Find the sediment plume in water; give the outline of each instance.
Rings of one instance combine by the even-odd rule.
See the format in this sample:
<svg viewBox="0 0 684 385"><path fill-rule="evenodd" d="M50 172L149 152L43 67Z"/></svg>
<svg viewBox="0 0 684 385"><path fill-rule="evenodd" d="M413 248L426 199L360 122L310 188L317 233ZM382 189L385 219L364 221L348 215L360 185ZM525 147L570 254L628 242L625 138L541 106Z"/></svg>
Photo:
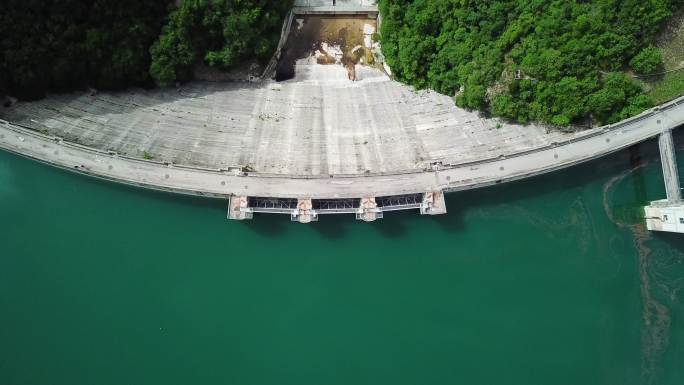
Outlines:
<svg viewBox="0 0 684 385"><path fill-rule="evenodd" d="M646 245L647 241L651 239L651 235L643 223L629 223L619 220L614 214L609 203L614 186L635 172L645 167L648 163L639 161L630 169L610 179L603 187L603 206L608 218L620 228L628 229L632 234L638 257L638 268L642 306L641 357L641 375L643 384L652 384L656 383L658 365L669 344L671 331L671 319L670 310L654 296L654 291L651 279L653 269L651 262L654 256L651 248Z"/></svg>

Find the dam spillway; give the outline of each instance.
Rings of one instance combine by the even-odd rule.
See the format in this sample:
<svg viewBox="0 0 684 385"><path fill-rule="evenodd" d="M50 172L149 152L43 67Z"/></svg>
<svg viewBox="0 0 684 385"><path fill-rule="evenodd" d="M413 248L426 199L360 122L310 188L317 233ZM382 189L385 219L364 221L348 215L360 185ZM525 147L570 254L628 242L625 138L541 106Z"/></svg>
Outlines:
<svg viewBox="0 0 684 385"><path fill-rule="evenodd" d="M392 80L379 65L354 64L355 81L350 80L348 69L337 62L343 50L336 46L335 30L325 29L333 35L325 43L336 62L320 64L317 51L295 60L294 78L280 82L268 79L258 82L194 82L167 89L54 95L38 102L20 103L0 110L0 146L4 149L73 171L133 185L180 193L222 198L230 202L229 218L246 219L259 212L275 212L272 208L259 206L256 202L287 203L281 211L302 222L315 221L321 214L350 213L365 221L381 218L383 210L414 209L428 215L447 211L438 198L446 192L487 186L537 175L581 163L647 140L684 123L684 99L680 98L617 124L569 132L533 124L519 125L485 117L456 107L451 97L412 88ZM353 20L336 19L337 32L367 34L378 27L373 15L359 18L355 13ZM290 29L304 28L313 19L300 9L293 17ZM397 201L408 196L421 196L420 203L403 205L383 205L384 199ZM326 10L317 6L317 18ZM326 211L321 204L337 208Z"/></svg>

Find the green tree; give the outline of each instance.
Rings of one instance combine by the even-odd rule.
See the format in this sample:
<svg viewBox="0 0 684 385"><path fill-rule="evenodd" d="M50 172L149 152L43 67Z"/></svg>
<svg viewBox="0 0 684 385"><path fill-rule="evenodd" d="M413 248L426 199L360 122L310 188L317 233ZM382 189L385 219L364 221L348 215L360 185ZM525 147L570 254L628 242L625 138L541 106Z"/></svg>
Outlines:
<svg viewBox="0 0 684 385"><path fill-rule="evenodd" d="M640 73L652 73L662 60L657 57L657 50L648 48L662 23L683 4L684 0L642 1L638 0L512 0L471 1L455 0L378 0L382 14L381 39L385 56L397 79L419 88L431 88L447 95L456 95L456 103L462 107L480 110L521 122L533 120L561 125L576 123L592 117L594 121L607 122L634 114L651 105L640 86L618 74L603 76L602 74L622 71L628 63Z"/></svg>
<svg viewBox="0 0 684 385"><path fill-rule="evenodd" d="M643 49L630 60L630 65L634 71L640 74L654 74L663 64L662 53L655 47L650 46Z"/></svg>
<svg viewBox="0 0 684 385"><path fill-rule="evenodd" d="M183 1L180 6L172 12L159 38L150 49L152 60L149 71L158 84L167 85L177 81L184 81L191 79L193 66L201 61L210 66L225 70L229 70L249 59L266 62L275 50L284 17L292 5L292 0L274 2L263 0L198 0L194 1Z"/></svg>
<svg viewBox="0 0 684 385"><path fill-rule="evenodd" d="M158 36L167 13L168 1L150 1L122 0L114 2L102 0L5 0L0 2L0 94L7 93L26 99L42 98L47 91L66 91L89 86L100 88L118 88L134 85L146 85L150 83L148 72L150 62L149 47Z"/></svg>
<svg viewBox="0 0 684 385"><path fill-rule="evenodd" d="M630 78L623 73L611 73L605 77L601 88L587 97L586 101L588 111L601 123L614 123L633 115L637 114L647 108L652 107L652 101L642 93L642 88Z"/></svg>

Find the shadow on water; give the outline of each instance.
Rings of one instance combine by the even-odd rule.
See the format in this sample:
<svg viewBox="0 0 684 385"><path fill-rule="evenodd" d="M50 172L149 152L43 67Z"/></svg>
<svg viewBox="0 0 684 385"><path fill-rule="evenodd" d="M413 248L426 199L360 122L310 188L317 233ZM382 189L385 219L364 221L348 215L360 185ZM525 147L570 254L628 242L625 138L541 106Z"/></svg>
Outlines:
<svg viewBox="0 0 684 385"><path fill-rule="evenodd" d="M455 233L464 231L467 225L463 217L468 209L514 203L524 200L536 198L564 191L580 189L587 185L619 174L628 169L635 169L630 178L633 185L633 195L623 197L627 202L615 205L612 209L619 219L634 223L642 220L641 206L647 204L649 200L658 199L660 196L649 196L647 178L641 165L659 161L658 141L650 140L605 157L560 171L527 179L479 189L446 194L447 215L419 217L418 213L414 211L387 212L383 219L367 224L359 223L351 216L322 216L319 222L310 225L324 238L332 240L344 239L347 235L350 227L368 225L385 238L393 239L408 235L408 221L423 220L432 222L447 232ZM269 236L283 234L292 224L287 217L262 215L244 224L254 231ZM196 205L208 199L189 197L183 197L186 204ZM210 200L205 205L225 211L222 201ZM665 237L684 252L684 242L675 237ZM161 194L166 199L174 199L176 195L146 190L146 194ZM684 132L675 131L675 142L684 143ZM117 188L131 189L131 187L117 185ZM656 191L662 190L662 186L658 185ZM683 144L678 147L680 151L684 148Z"/></svg>
<svg viewBox="0 0 684 385"><path fill-rule="evenodd" d="M649 203L648 184L646 174L646 166L657 161L657 154L650 153L645 159L640 146L634 146L626 150L629 158L628 162L629 168L626 168L622 173L618 173L609 180L603 187L603 204L605 212L615 224L621 226L644 225L644 214L643 207ZM627 182L622 183L623 179Z"/></svg>
<svg viewBox="0 0 684 385"><path fill-rule="evenodd" d="M430 220L449 232L459 232L464 230L466 225L463 218L465 211L470 208L493 206L515 203L523 200L536 198L564 191L580 189L584 186L620 173L628 169L635 168L645 162L658 161L659 154L656 140L650 140L602 158L563 170L522 180L484 188L446 194L447 215L430 217ZM633 216L635 212L635 207L640 210L641 206L635 206L635 201L641 205L648 203L647 185L642 170L637 170L632 177L635 193L634 200L630 199L629 208L625 208Z"/></svg>
<svg viewBox="0 0 684 385"><path fill-rule="evenodd" d="M634 186L635 196L638 202L646 202L647 198L647 189L646 180L642 169L637 169L633 175L632 181ZM640 146L633 146L628 149L630 165L634 170L654 158L654 154L651 155L649 159L644 159Z"/></svg>
<svg viewBox="0 0 684 385"><path fill-rule="evenodd" d="M493 206L535 198L559 192L581 188L586 185L619 173L637 162L642 162L642 159L656 159L658 153L656 147L651 141L594 161L549 174L480 189L452 193L446 195L448 214L443 217L434 217L433 220L443 226L447 226L452 230L451 225L458 229L462 229L464 225L462 218L464 211L468 208L484 206ZM637 190L641 191L639 199L645 199L645 182L643 178L636 178L641 185Z"/></svg>
<svg viewBox="0 0 684 385"><path fill-rule="evenodd" d="M220 215L226 217L228 206L226 200L218 198L205 197L181 194L152 189L121 184L116 182L106 181L114 189L126 193L134 192L143 198L159 201L166 203L187 206L215 211ZM94 183L99 183L93 178L88 178Z"/></svg>
<svg viewBox="0 0 684 385"><path fill-rule="evenodd" d="M255 213L253 220L248 220L240 221L240 225L264 237L276 237L284 234L288 229L285 227L293 225L290 221L288 216L282 215L272 215Z"/></svg>
<svg viewBox="0 0 684 385"><path fill-rule="evenodd" d="M624 151L565 170L528 179L480 189L450 193L446 195L447 215L419 217L417 211L401 212L388 212L383 219L367 224L359 223L351 216L322 216L319 222L309 224L324 238L332 240L343 240L348 234L350 226L360 226L367 225L384 238L393 239L407 235L408 231L407 221L424 220L436 224L446 232L455 233L464 231L467 225L464 220L465 213L468 209L506 204L578 188L590 183L619 173L636 162L657 160L658 154L657 143L650 141ZM227 208L225 200L182 195L105 181L109 188L128 193L134 192L150 199L215 211L218 215L225 217ZM260 215L256 214L253 220L243 221L241 225L256 233L266 237L275 237L285 234L289 227L299 225L290 222L289 217L282 215ZM646 185L643 177L635 177L633 182L639 184L636 189L639 201L646 201ZM85 183L100 184L93 178L85 178ZM73 176L71 172L60 170L59 172Z"/></svg>
<svg viewBox="0 0 684 385"><path fill-rule="evenodd" d="M320 216L319 221L312 225L315 231L324 238L328 240L334 240L343 239L346 235L349 229L347 228L351 225L355 225L350 217L346 215L331 215L327 216Z"/></svg>
<svg viewBox="0 0 684 385"><path fill-rule="evenodd" d="M461 232L465 230L464 216L465 206L461 204L461 200L458 193L454 193L445 195L447 210L447 214L444 215L429 216L425 218L436 224L446 232L455 233Z"/></svg>
<svg viewBox="0 0 684 385"><path fill-rule="evenodd" d="M684 238L682 238L681 234L678 233L660 232L653 233L653 237L665 243L669 246L676 250L681 254L684 255Z"/></svg>
<svg viewBox="0 0 684 385"><path fill-rule="evenodd" d="M48 170L56 176L60 178L66 178L76 183L65 183L69 186L74 186L79 189L84 186L89 186L95 189L101 189L104 187L109 190L118 194L127 195L133 194L139 197L159 202L177 205L190 206L194 208L207 209L216 211L225 216L227 212L227 201L223 199L198 196L181 194L126 184L75 172L61 168L34 161L16 154L8 152L3 153L27 163L27 166L39 168L43 170Z"/></svg>
<svg viewBox="0 0 684 385"><path fill-rule="evenodd" d="M399 238L406 235L408 231L405 221L410 217L414 218L418 214L414 211L404 212L399 211L395 212L389 212L383 213L384 215L383 219L367 224L385 238L391 238L389 239Z"/></svg>
<svg viewBox="0 0 684 385"><path fill-rule="evenodd" d="M464 220L465 213L468 209L506 204L552 194L556 192L578 189L590 183L616 175L643 162L659 162L657 141L651 140L602 158L564 170L523 180L490 187L446 194L448 215L419 217L416 211L385 213L385 218L368 225L385 238L396 238L406 235L408 231L407 221L423 220L432 222L448 232L463 232L467 225ZM140 194L146 198L214 211L218 216L225 217L227 208L225 200L182 195L105 181L107 186L115 191ZM348 233L350 226L361 226L350 216L322 216L319 222L311 224L318 233L327 239L336 240L344 239ZM253 221L245 221L242 225L257 233L267 236L275 236L282 235L293 225L285 215L256 215ZM647 198L658 199L647 195L647 184L642 170L636 170L631 178L634 184L635 198L638 203L647 203ZM664 239L680 250L684 250L684 242L679 242L678 238L662 235ZM101 181L94 178L84 178L78 183L88 183L101 186ZM675 131L675 142L684 142L684 133ZM58 169L59 174L75 177L73 173ZM634 205L633 199L629 199L632 209Z"/></svg>

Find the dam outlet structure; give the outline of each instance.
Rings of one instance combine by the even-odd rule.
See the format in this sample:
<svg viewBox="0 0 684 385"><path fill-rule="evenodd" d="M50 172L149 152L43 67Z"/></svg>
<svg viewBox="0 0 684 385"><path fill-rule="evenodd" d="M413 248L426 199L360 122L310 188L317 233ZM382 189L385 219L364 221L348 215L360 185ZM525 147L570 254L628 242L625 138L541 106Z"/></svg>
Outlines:
<svg viewBox="0 0 684 385"><path fill-rule="evenodd" d="M320 215L343 214L354 214L357 220L370 222L383 218L383 212L403 210L419 210L421 215L437 215L446 213L446 206L443 191L430 191L432 192L402 195L374 197L364 197L356 199L322 199L300 198L296 199L240 196L231 196L227 218L237 220L253 219L254 213L283 214L289 214L292 221L307 223L318 220Z"/></svg>

